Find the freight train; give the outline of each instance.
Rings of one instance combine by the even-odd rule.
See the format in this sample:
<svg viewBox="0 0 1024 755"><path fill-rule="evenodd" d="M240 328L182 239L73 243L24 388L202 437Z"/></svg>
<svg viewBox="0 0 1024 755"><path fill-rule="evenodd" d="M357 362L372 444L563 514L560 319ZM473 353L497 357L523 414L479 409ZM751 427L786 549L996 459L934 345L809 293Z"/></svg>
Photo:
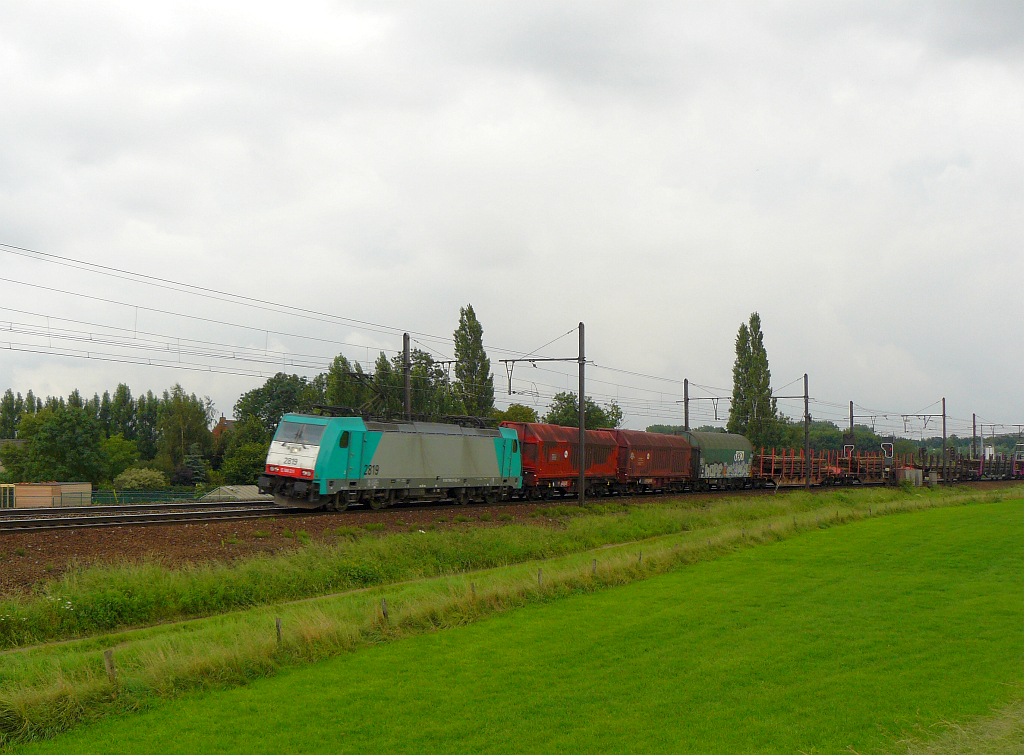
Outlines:
<svg viewBox="0 0 1024 755"><path fill-rule="evenodd" d="M423 422L394 422L290 413L283 416L269 449L265 469L258 482L260 492L272 494L279 505L302 508L342 510L355 503L377 509L408 501L453 500L460 503L521 499L534 500L577 495L580 458L577 429L545 424L505 422L494 428ZM614 429L586 431L584 470L587 496L600 496L764 485L765 480L752 477L753 447L744 436L725 433L690 432L673 435Z"/></svg>
<svg viewBox="0 0 1024 755"><path fill-rule="evenodd" d="M272 494L279 505L302 508L343 510L354 503L381 509L400 502L452 500L458 503L548 499L578 495L579 461L578 429L537 423L504 422L498 427L467 427L456 424L375 421L352 416L291 414L285 414L275 433L258 486L261 492ZM1011 455L975 460L954 456L894 455L892 444L884 443L881 452L827 451L805 453L801 450L755 449L743 435L714 432L684 432L672 435L617 429L587 430L584 465L587 496L600 496L697 490L816 485L890 484L904 479L935 483L987 479L1024 479L1024 444Z"/></svg>

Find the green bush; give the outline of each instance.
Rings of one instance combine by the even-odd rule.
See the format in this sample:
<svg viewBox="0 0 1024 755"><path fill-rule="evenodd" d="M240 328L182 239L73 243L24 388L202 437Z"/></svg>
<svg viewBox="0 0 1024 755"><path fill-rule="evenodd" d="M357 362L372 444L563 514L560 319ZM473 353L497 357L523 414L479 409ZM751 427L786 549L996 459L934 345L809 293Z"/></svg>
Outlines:
<svg viewBox="0 0 1024 755"><path fill-rule="evenodd" d="M166 475L153 469L132 468L125 471L113 479L116 490L165 490L169 484Z"/></svg>

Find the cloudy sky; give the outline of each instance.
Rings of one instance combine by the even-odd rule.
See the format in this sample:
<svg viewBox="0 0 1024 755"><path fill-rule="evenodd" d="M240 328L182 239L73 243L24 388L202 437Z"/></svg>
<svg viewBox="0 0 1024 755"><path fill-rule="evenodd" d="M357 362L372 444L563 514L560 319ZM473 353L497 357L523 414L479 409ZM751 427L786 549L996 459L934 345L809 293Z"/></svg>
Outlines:
<svg viewBox="0 0 1024 755"><path fill-rule="evenodd" d="M75 387L90 395L126 381L136 393L180 383L230 416L236 398L279 369L314 376L337 352L362 362L399 347L405 329L438 359L450 358L460 306L471 302L482 322L502 405L514 400L544 409L552 393L576 387L573 363L516 367L511 397L499 359L525 353L575 357L577 322L586 323L589 394L624 405L628 427L681 422L682 378L692 381L692 396L728 395L737 327L753 310L761 314L776 394L794 396L809 373L814 417L844 421L850 399L877 429L920 434L923 424L898 415L935 413L947 397L951 432L969 432L972 412L988 423L1024 423L1020 298L1024 269L1024 5L1014 0L801 2L501 2L171 3L156 9L133 3L6 1L0 7L0 244L0 358L0 388L65 395ZM713 401L693 404L695 424L714 417ZM800 403L783 399L780 409L798 417Z"/></svg>

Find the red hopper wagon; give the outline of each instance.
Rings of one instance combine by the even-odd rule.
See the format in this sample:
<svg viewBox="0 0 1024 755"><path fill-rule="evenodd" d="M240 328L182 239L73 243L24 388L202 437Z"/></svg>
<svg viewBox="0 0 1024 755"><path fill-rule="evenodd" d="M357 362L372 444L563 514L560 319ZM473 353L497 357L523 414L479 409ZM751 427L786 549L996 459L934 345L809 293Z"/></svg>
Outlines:
<svg viewBox="0 0 1024 755"><path fill-rule="evenodd" d="M502 422L500 426L514 429L520 438L524 496L530 499L547 498L556 492L567 495L576 493L579 473L579 437L577 428L535 423ZM617 480L619 448L614 433L600 430L586 431L585 442L586 463L585 468L587 493L597 495L608 494Z"/></svg>

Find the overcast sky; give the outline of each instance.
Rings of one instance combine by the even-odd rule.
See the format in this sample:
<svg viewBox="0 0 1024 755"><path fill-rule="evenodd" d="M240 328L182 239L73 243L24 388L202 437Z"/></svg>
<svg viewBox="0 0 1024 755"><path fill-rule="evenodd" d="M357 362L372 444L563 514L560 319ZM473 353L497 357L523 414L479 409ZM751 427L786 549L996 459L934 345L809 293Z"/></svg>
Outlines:
<svg viewBox="0 0 1024 755"><path fill-rule="evenodd" d="M694 397L729 394L736 330L752 311L760 312L776 394L795 395L808 372L814 417L845 422L850 399L881 430L922 431L897 415L937 413L947 397L951 432L969 432L972 411L989 423L1024 423L1020 297L1024 271L1024 5L1016 0L957 2L501 2L173 3L155 9L142 3L6 1L0 5L0 243L317 312L309 316L188 293L0 251L0 364L0 389L65 395L75 387L90 395L127 381L135 393L181 383L230 416L237 397L280 369L313 376L338 352L361 362L400 347L403 329L439 359L450 358L460 306L472 303L484 328L500 405L516 400L544 410L552 393L576 387L575 365L516 366L511 397L500 358L536 351L553 358L577 355L576 323L586 323L589 392L599 401L619 399L630 427L681 422L682 378L690 379ZM694 425L712 418L712 401L693 404ZM799 417L802 402L782 400L780 410ZM122 361L157 360L183 367L145 366Z"/></svg>

